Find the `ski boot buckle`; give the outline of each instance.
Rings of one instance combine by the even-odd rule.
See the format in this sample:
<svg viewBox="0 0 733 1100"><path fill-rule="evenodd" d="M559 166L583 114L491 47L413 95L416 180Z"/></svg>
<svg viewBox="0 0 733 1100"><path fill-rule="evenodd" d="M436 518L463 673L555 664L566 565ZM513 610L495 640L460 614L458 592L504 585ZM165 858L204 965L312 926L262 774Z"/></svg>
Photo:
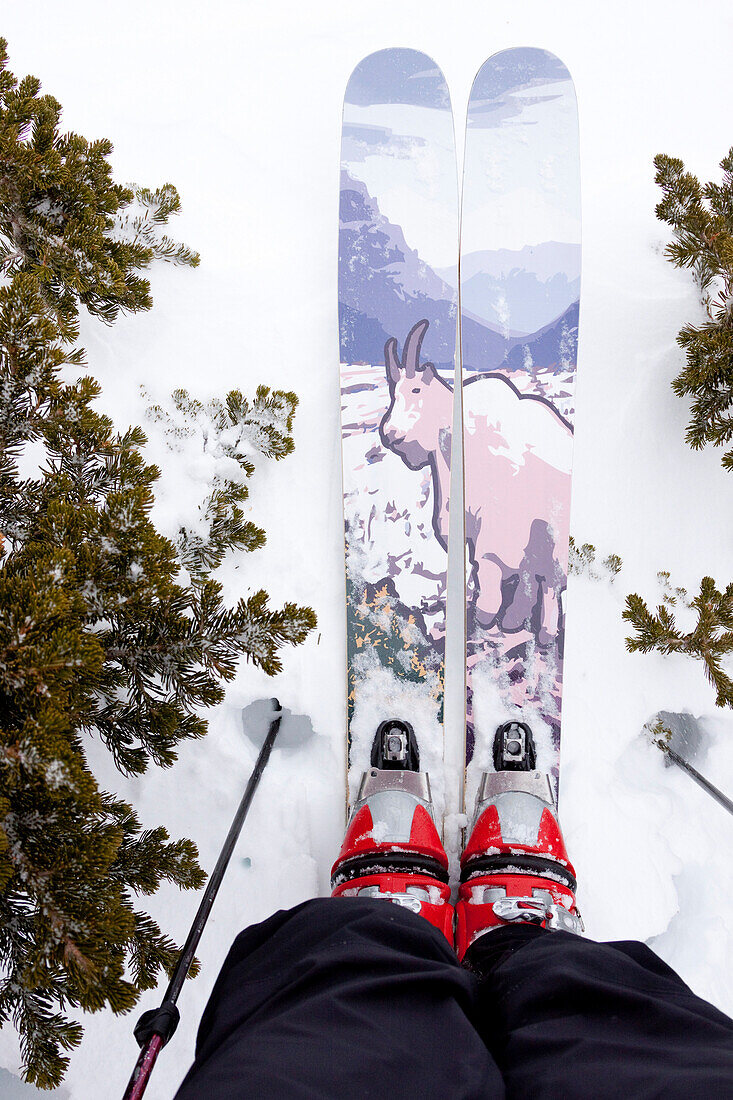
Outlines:
<svg viewBox="0 0 733 1100"><path fill-rule="evenodd" d="M359 890L359 898L369 897L381 900L386 900L410 910L419 915L422 909L421 898L416 892L401 892L385 890L375 885L365 887ZM427 890L421 890L420 893L426 901L430 899Z"/></svg>
<svg viewBox="0 0 733 1100"><path fill-rule="evenodd" d="M580 935L584 928L580 914L575 915L553 901L548 894L548 900L538 896L514 897L503 897L494 901L492 907L495 914L502 923L526 923L541 926L551 930L562 930Z"/></svg>

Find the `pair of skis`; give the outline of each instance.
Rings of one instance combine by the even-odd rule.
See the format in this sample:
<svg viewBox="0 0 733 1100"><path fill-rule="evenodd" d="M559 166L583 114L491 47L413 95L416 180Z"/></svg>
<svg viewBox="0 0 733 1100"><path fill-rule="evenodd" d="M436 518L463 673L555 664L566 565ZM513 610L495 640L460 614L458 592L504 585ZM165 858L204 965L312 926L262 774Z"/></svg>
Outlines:
<svg viewBox="0 0 733 1100"><path fill-rule="evenodd" d="M347 607L349 766L353 781L367 768L375 729L387 718L409 719L418 736L425 769L431 772L437 816L464 808L473 772L490 770L494 730L507 721L528 722L535 736L538 768L558 777L564 622L580 269L580 226L577 115L572 81L564 65L546 50L513 48L488 59L475 78L468 106L460 225L453 118L445 79L430 57L412 50L390 49L370 55L356 67L346 90L343 121L339 251L339 308ZM443 713L449 521L451 506L465 512L466 719L464 728L444 733ZM451 501L451 463L458 424L456 389L462 400L463 499ZM468 770L443 765L459 758Z"/></svg>

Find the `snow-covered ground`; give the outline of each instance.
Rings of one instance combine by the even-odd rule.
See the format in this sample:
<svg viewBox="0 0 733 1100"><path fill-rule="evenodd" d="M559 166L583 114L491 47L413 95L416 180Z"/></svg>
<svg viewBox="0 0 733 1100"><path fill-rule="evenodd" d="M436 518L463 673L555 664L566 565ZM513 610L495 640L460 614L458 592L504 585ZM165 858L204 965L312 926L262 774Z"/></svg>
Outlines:
<svg viewBox="0 0 733 1100"><path fill-rule="evenodd" d="M426 50L442 66L451 87L459 141L471 78L488 54L513 45L540 46L559 54L575 78L580 112L583 204L583 275L572 526L576 538L623 557L623 570L614 581L573 576L569 583L561 806L567 842L580 877L579 900L591 937L645 939L703 996L733 1014L733 820L639 736L644 722L661 709L703 715L708 751L697 763L722 787L733 793L733 716L717 710L701 669L688 659L626 654L620 614L628 591L658 602L658 569L694 592L705 573L725 584L732 577L733 485L716 452L692 453L683 441L687 407L669 389L683 359L673 337L699 311L690 279L663 260L667 228L654 219L653 154L679 154L702 179L712 178L733 139L728 107L733 97L733 10L726 0L619 2L593 9L579 0L491 4L470 0L449 7L434 0L373 0L367 7L328 0L194 3L133 0L113 16L91 0L5 5L0 32L9 39L12 70L37 74L64 106L64 125L86 135L112 138L117 178L153 185L173 180L185 204L173 232L203 254L198 271L156 269L153 313L120 321L112 331L88 322L82 331L91 369L104 386L103 404L122 426L145 419L141 385L158 401L179 385L204 398L236 386L250 393L259 382L297 391L296 452L282 463L264 464L253 484L250 515L268 531L266 548L226 563L222 572L231 598L264 585L277 605L288 599L315 606L320 626L304 646L284 654L285 671L273 681L245 665L214 716L207 741L182 747L176 768L125 783L97 745L91 749L95 767L108 786L134 802L144 821L196 839L204 867L211 868L257 751L243 732L241 711L254 700L275 693L308 735L275 750L199 951L203 973L182 992L180 1031L160 1058L147 1095L169 1099L191 1060L197 1022L229 942L242 926L326 890L343 823L345 702L342 693L345 651L336 309L336 258L341 98L352 67L369 51L397 44ZM86 1034L59 1095L81 1100L120 1095L136 1056L133 1019L106 1012L85 1019ZM178 467L177 491L162 503L160 520L169 525L202 490L206 469L191 450L172 457L153 436L150 455ZM197 907L197 896L169 889L142 903L181 940ZM460 602L449 603L454 640L448 673L448 724L457 731L462 717ZM19 1063L13 1032L0 1035L0 1064L15 1073ZM0 1070L3 1096L33 1095Z"/></svg>

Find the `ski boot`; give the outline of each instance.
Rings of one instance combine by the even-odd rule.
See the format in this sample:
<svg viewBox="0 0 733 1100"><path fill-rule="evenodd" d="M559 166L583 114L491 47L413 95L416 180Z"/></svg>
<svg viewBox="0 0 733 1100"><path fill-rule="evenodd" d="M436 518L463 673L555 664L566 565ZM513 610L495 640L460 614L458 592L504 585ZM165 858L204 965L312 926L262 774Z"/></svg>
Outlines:
<svg viewBox="0 0 733 1100"><path fill-rule="evenodd" d="M332 870L332 897L372 897L398 904L424 917L444 934L453 947L453 907L450 903L448 860L434 822L428 773L419 771L419 753L414 731L408 722L388 719L380 724L373 743L370 770L364 773L350 816L343 845Z"/></svg>
<svg viewBox="0 0 733 1100"><path fill-rule="evenodd" d="M512 923L532 924L549 929L561 929L578 934L584 929L575 902L576 881L574 870L569 862L561 830L550 775L536 771L536 750L529 725L519 722L508 722L498 728L493 747L494 772L482 773L470 835L461 858L461 883L457 905L456 951L460 960L479 936Z"/></svg>

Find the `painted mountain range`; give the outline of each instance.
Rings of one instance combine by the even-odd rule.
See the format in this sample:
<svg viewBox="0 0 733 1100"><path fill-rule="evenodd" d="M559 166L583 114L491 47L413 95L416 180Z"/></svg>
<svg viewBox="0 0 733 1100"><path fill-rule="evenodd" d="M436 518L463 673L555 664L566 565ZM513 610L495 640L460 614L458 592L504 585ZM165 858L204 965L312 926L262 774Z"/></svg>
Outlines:
<svg viewBox="0 0 733 1100"><path fill-rule="evenodd" d="M536 332L558 318L579 299L581 250L580 245L550 241L516 250L504 249L471 253L461 257L462 309L483 322L513 336L524 336ZM436 272L452 286L457 286L456 267Z"/></svg>
<svg viewBox="0 0 733 1100"><path fill-rule="evenodd" d="M431 322L423 346L423 357L439 367L452 369L456 322L456 290L435 273L406 242L401 228L381 214L376 200L369 194L365 185L342 171L340 205L339 258L340 286L339 316L342 363L382 363L386 340L394 335L400 344L414 324L427 316ZM503 338L493 329L470 319L467 326L470 342L486 360L496 364L504 358ZM370 271L369 278L364 278L364 268Z"/></svg>
<svg viewBox="0 0 733 1100"><path fill-rule="evenodd" d="M341 172L339 252L340 290L339 313L341 362L381 364L387 339L394 335L401 345L408 331L425 316L431 321L423 346L423 358L442 368L452 368L456 313L455 268L436 273L407 243L401 228L384 217L364 184ZM568 345L577 331L579 246L551 242L514 252L476 253L462 260L463 286L462 342L464 370L492 370L504 364L512 370L562 369L568 358ZM508 335L501 304L494 310L485 303L503 299L512 321ZM475 310L466 301L467 289ZM529 298L529 305L517 307ZM513 317L512 304L519 316Z"/></svg>

